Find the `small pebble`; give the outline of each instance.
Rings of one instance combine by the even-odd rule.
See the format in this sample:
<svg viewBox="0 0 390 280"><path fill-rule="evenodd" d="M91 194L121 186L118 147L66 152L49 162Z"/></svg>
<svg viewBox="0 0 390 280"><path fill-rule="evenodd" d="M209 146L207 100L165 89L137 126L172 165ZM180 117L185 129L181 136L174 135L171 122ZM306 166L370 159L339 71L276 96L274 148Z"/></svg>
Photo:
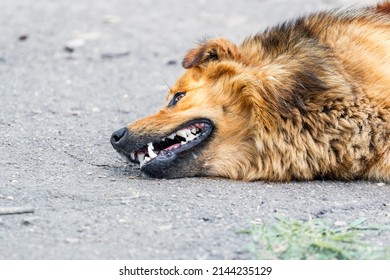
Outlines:
<svg viewBox="0 0 390 280"><path fill-rule="evenodd" d="M69 238L65 238L65 242L70 244L74 244L79 242L79 239L77 238L73 238L67 237Z"/></svg>
<svg viewBox="0 0 390 280"><path fill-rule="evenodd" d="M336 226L345 226L348 224L344 221L335 221L334 224Z"/></svg>
<svg viewBox="0 0 390 280"><path fill-rule="evenodd" d="M158 227L158 230L161 231L171 230L173 226L170 224L165 224L167 225L162 225Z"/></svg>
<svg viewBox="0 0 390 280"><path fill-rule="evenodd" d="M110 24L115 24L120 22L121 20L121 18L115 15L105 15L103 18L103 23Z"/></svg>
<svg viewBox="0 0 390 280"><path fill-rule="evenodd" d="M18 38L19 41L26 41L28 39L28 35L26 34L22 34L24 35L20 35Z"/></svg>
<svg viewBox="0 0 390 280"><path fill-rule="evenodd" d="M177 61L175 60L168 60L166 64L169 65L176 65L177 63Z"/></svg>
<svg viewBox="0 0 390 280"><path fill-rule="evenodd" d="M27 217L23 219L22 222L23 225L31 225L40 218L37 217Z"/></svg>
<svg viewBox="0 0 390 280"><path fill-rule="evenodd" d="M78 47L79 48L85 44L85 40L81 39L76 39L68 41L65 45L64 50L71 53L75 51Z"/></svg>
<svg viewBox="0 0 390 280"><path fill-rule="evenodd" d="M107 53L103 53L101 56L102 59L112 59L125 57L130 55L130 52L129 51L125 51L123 52L119 52Z"/></svg>

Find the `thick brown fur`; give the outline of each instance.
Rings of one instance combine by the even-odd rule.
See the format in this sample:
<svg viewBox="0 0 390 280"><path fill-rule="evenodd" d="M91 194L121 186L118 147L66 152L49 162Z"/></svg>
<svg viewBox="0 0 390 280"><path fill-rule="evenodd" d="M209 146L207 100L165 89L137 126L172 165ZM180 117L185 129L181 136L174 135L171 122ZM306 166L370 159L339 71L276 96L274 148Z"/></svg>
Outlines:
<svg viewBox="0 0 390 280"><path fill-rule="evenodd" d="M191 170L184 174L190 176L217 176L243 180L267 180L274 181L307 180L322 178L347 180L358 179L385 181L390 182L390 1L377 6L353 10L316 13L272 28L247 39L238 46L225 39L211 39L190 50L184 58L183 65L187 70L172 88L165 105L178 91L187 93L174 107L164 106L160 112L128 126L129 131L138 135L168 134L185 122L197 118L209 118L215 125L215 130L212 138L191 167L176 167Z"/></svg>

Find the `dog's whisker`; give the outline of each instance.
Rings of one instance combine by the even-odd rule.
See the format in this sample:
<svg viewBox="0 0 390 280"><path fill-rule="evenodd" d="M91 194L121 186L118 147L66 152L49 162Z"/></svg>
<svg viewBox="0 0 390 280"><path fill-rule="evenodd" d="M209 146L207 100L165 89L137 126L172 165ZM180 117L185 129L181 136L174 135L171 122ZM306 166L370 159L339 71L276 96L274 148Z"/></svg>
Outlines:
<svg viewBox="0 0 390 280"><path fill-rule="evenodd" d="M153 75L163 84L162 87L164 89L164 93L168 93L166 94L170 93L170 88L168 84L157 72L153 72Z"/></svg>

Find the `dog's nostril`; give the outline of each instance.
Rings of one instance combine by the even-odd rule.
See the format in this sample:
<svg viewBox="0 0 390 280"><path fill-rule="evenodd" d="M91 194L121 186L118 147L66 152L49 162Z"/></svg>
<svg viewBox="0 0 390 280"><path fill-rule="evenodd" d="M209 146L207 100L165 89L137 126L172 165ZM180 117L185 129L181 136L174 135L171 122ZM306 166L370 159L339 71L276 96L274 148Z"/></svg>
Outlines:
<svg viewBox="0 0 390 280"><path fill-rule="evenodd" d="M117 143L126 135L128 131L127 128L123 128L119 130L114 132L111 137L111 142L113 143Z"/></svg>

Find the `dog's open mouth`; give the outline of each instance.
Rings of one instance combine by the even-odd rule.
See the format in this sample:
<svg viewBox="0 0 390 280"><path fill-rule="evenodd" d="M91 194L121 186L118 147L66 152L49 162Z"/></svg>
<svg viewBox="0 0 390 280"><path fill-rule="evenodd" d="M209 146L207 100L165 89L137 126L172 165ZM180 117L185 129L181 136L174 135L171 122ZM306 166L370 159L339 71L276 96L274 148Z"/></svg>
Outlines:
<svg viewBox="0 0 390 280"><path fill-rule="evenodd" d="M167 161L171 159L175 156L196 146L209 137L213 129L213 126L211 122L207 120L196 120L190 122L168 135L159 140L147 143L146 145L139 149L130 153L130 160L134 163L139 163L141 169L146 166L151 162L156 161Z"/></svg>

